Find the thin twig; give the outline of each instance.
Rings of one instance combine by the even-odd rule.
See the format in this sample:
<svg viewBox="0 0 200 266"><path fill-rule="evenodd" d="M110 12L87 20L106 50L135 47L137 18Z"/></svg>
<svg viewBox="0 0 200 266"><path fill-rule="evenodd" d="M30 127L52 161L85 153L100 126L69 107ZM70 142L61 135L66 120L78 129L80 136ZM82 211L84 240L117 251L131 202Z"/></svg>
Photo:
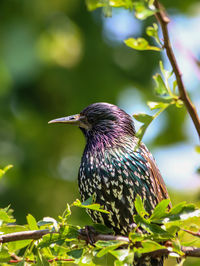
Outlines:
<svg viewBox="0 0 200 266"><path fill-rule="evenodd" d="M63 262L61 261L65 262L63 261L68 262L72 262L75 260L73 259L65 259L59 258L56 258L47 260L50 264L51 263L56 261L58 261ZM14 264L19 263L23 261L22 259L16 259L14 260L10 260L9 263ZM36 261L28 259L26 259L25 262L32 263L34 263L35 265Z"/></svg>
<svg viewBox="0 0 200 266"><path fill-rule="evenodd" d="M184 231L194 236L199 237L200 237L200 231L196 232L190 231L191 230L182 229L182 231Z"/></svg>
<svg viewBox="0 0 200 266"><path fill-rule="evenodd" d="M173 69L173 71L176 77L178 89L179 90L180 98L184 103L191 118L193 122L200 139L200 120L197 113L196 109L194 105L191 101L188 95L186 90L182 79L182 75L179 68L173 51L172 48L170 40L167 26L170 21L163 7L159 2L158 0L154 0L154 5L157 10L155 16L161 27L164 41L164 47L166 51L167 55Z"/></svg>

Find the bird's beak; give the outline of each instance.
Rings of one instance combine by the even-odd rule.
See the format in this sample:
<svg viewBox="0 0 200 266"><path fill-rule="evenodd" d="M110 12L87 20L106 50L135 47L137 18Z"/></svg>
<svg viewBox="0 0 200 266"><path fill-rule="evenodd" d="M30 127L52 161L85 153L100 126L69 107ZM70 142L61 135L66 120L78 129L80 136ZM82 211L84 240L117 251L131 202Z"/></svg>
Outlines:
<svg viewBox="0 0 200 266"><path fill-rule="evenodd" d="M76 114L76 115L69 116L55 119L48 122L48 124L57 123L64 123L69 124L80 125L80 114Z"/></svg>

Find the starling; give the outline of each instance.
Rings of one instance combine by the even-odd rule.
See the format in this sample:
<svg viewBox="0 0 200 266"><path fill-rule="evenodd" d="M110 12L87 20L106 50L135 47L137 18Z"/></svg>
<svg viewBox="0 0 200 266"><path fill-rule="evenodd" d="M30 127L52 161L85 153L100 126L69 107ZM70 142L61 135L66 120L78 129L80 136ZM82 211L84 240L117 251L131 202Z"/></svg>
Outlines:
<svg viewBox="0 0 200 266"><path fill-rule="evenodd" d="M144 206L149 214L161 200L169 198L167 190L158 168L152 155L143 143L138 144L138 139L135 135L135 130L132 118L127 113L116 106L108 103L94 103L87 107L79 114L53 120L48 123L65 123L78 125L86 138L86 145L83 153L80 167L78 177L79 188L82 200L83 202L93 195L94 201L102 206L109 211L109 214L88 210L89 215L95 223L102 223L113 229L116 234L127 235L134 225L133 216L136 212L134 202L136 195L140 195L144 202Z"/></svg>

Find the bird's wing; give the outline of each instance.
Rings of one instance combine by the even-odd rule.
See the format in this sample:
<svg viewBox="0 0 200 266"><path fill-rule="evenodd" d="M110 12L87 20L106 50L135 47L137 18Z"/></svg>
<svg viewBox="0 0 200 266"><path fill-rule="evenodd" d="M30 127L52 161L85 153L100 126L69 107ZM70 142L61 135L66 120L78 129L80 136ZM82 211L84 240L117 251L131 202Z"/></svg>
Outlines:
<svg viewBox="0 0 200 266"><path fill-rule="evenodd" d="M169 198L168 192L166 186L159 170L156 164L155 160L152 155L148 150L144 144L142 144L141 143L140 148L145 159L147 163L151 177L151 179L154 183L153 187L156 194L158 198L158 201L163 201L161 200L165 199ZM171 208L171 203L169 207Z"/></svg>

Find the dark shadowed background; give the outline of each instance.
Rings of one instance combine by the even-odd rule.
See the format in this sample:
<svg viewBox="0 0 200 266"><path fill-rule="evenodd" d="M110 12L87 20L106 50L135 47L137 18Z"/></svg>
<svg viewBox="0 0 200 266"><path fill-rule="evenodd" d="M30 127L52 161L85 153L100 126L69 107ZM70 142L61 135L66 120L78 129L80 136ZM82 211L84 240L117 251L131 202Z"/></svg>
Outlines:
<svg viewBox="0 0 200 266"><path fill-rule="evenodd" d="M118 105L130 114L137 112L150 112L146 106L146 100L156 100L153 90L152 76L158 69L159 60L163 57L166 68L171 69L164 56L158 52L140 52L132 50L124 45L123 40L129 36L138 37L144 35L145 26L152 24L154 18L149 18L144 22L136 20L131 12L123 10L113 10L113 18L104 18L100 10L91 13L87 11L84 0L34 0L0 0L0 169L10 163L14 166L0 182L0 198L1 208L10 205L14 210L18 223L24 223L27 214L31 213L38 219L47 216L57 217L64 209L67 202L71 203L78 197L77 174L80 161L85 142L80 130L72 126L56 125L47 125L48 121L54 118L78 113L89 104L100 101L113 103ZM172 107L151 125L146 134L144 141L154 154L170 192L172 201L177 202L181 200L198 201L200 197L200 178L197 170L200 165L199 155L194 151L194 147L198 140L195 130L185 110ZM169 29L177 58L181 68L186 86L199 112L200 106L199 84L200 80L200 34L199 30L200 20L200 4L198 0L190 0L170 1L164 0L163 4L167 7L172 20ZM84 225L90 222L85 212L75 208L72 218L73 222Z"/></svg>

